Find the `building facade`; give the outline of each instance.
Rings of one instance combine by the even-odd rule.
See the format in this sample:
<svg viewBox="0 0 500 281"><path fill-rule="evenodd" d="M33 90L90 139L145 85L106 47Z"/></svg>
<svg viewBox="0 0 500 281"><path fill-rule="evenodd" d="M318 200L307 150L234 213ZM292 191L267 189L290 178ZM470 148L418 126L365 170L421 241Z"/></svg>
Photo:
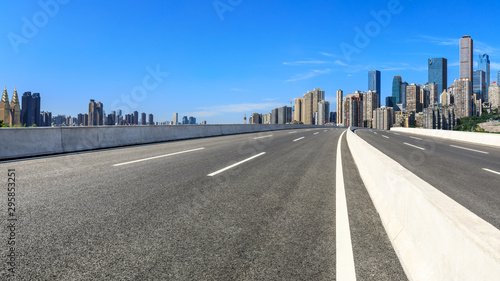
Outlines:
<svg viewBox="0 0 500 281"><path fill-rule="evenodd" d="M473 93L477 93L478 95L483 101L487 101L487 90L486 77L486 73L482 70L475 70L473 74Z"/></svg>
<svg viewBox="0 0 500 281"><path fill-rule="evenodd" d="M373 127L373 114L374 110L378 107L377 105L379 98L379 94L375 91L369 90L368 92L364 93L362 93L362 109L363 113L362 122L362 127L365 127L369 128ZM389 97L392 99L395 97Z"/></svg>
<svg viewBox="0 0 500 281"><path fill-rule="evenodd" d="M368 72L368 90L376 91L379 95L379 99L377 102L377 107L381 106L380 105L381 87L381 72L377 70L373 70Z"/></svg>
<svg viewBox="0 0 500 281"><path fill-rule="evenodd" d="M488 91L490 106L491 104L491 109L499 109L500 111L500 87L497 82L493 82L490 86Z"/></svg>
<svg viewBox="0 0 500 281"><path fill-rule="evenodd" d="M342 108L343 92L340 88L338 91L337 89L337 106L336 123L338 124L342 124L342 115L343 113Z"/></svg>
<svg viewBox="0 0 500 281"><path fill-rule="evenodd" d="M443 58L433 58L428 60L428 82L434 82L437 87L437 92L440 93L447 89L447 59Z"/></svg>
<svg viewBox="0 0 500 281"><path fill-rule="evenodd" d="M490 84L491 83L490 78L490 62L489 55L487 54L480 54L478 60L478 70L481 70L485 72L486 94L487 93L488 87ZM475 84L475 80L473 83Z"/></svg>
<svg viewBox="0 0 500 281"><path fill-rule="evenodd" d="M421 91L419 86L415 84L412 84L407 87L406 96L406 110L408 111L417 113L422 111L421 99L420 96Z"/></svg>
<svg viewBox="0 0 500 281"><path fill-rule="evenodd" d="M466 117L472 115L473 106L472 105L472 82L468 79L456 79L454 82L454 95L455 113L458 118Z"/></svg>
<svg viewBox="0 0 500 281"><path fill-rule="evenodd" d="M396 103L400 103L401 99L401 88L402 80L401 76L394 76L392 86L392 97L395 99L391 100Z"/></svg>
<svg viewBox="0 0 500 281"><path fill-rule="evenodd" d="M473 73L473 41L470 36L464 35L459 41L460 48L459 63L460 65L459 69L460 79L468 79L472 85Z"/></svg>

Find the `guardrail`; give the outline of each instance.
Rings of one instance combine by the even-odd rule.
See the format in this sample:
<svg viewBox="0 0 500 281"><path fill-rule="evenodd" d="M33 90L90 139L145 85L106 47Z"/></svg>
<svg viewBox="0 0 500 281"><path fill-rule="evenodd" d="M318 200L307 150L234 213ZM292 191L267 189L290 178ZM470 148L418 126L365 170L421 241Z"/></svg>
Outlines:
<svg viewBox="0 0 500 281"><path fill-rule="evenodd" d="M477 216L433 187L369 144L349 129L347 135L348 144L363 181L381 218L383 225L407 275L410 280L498 280L500 273L500 230Z"/></svg>
<svg viewBox="0 0 500 281"><path fill-rule="evenodd" d="M500 147L500 134L483 133L473 132L454 131L446 130L425 129L419 128L409 128L393 127L390 131L396 131L409 133L428 136L437 137L447 139L472 143L476 144L487 145L493 146Z"/></svg>
<svg viewBox="0 0 500 281"><path fill-rule="evenodd" d="M4 160L24 157L37 156L115 147L187 139L256 132L278 130L316 127L312 125L295 125L273 124L261 125L253 124L251 125L186 125L164 126L117 126L83 127L4 128L0 129L0 159Z"/></svg>

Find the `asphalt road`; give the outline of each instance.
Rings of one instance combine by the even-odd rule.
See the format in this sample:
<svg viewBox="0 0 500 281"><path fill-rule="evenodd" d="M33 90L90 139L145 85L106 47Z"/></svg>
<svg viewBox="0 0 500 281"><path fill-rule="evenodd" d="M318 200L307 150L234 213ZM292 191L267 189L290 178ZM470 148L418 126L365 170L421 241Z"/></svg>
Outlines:
<svg viewBox="0 0 500 281"><path fill-rule="evenodd" d="M7 169L15 169L16 179L15 279L20 280L335 280L336 276L336 148L343 129L278 131L171 142L0 163L4 184L7 185ZM359 176L344 137L341 146L343 172L355 270L358 280L406 280L405 275L381 224L380 219ZM0 220L7 222L7 189L2 189ZM7 244L8 230L3 228L1 252L4 258L10 250ZM9 277L8 265L3 262L0 277Z"/></svg>
<svg viewBox="0 0 500 281"><path fill-rule="evenodd" d="M448 196L500 230L500 149L495 147L473 144L399 132L378 130L358 129L355 133L379 150L399 163L404 167Z"/></svg>

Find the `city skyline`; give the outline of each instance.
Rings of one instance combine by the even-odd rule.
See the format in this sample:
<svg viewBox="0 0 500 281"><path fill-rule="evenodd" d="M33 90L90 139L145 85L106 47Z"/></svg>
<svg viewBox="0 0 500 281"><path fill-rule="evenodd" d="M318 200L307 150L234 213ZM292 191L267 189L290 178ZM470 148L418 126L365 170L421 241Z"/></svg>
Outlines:
<svg viewBox="0 0 500 281"><path fill-rule="evenodd" d="M414 3L407 1L381 3L366 3L362 6L352 3L315 5L278 3L244 2L223 14L222 21L211 3L196 2L188 7L180 3L164 3L152 0L149 5L123 3L116 15L112 13L115 6L110 3L91 4L71 2L59 5L57 13L48 15L47 24L36 26L31 38L23 36L24 19L33 24L33 15L45 9L36 3L21 5L3 2L0 6L11 13L0 20L5 29L0 45L3 51L0 58L9 67L0 70L0 83L7 85L10 97L15 86L19 92L36 91L43 95L42 110L52 112L53 116L60 114L75 116L85 112L89 99L99 99L105 106L106 114L119 109L128 114L134 111L154 113L156 121L171 121L173 112L178 112L180 116L195 116L210 123L243 123L244 115L290 105L289 101L310 89L323 88L332 109L336 108L336 90L341 89L347 94L367 90L366 72L376 69L381 71L381 105L385 104L385 98L392 95L393 76L398 75L409 83L423 84L427 82L427 59L443 57L448 60L448 85L459 76L459 39L466 34L474 39L473 70L477 69L478 55L488 54L490 62L490 82L496 81L500 59L498 36L492 36L483 24L453 20L464 11L480 11L480 6L458 1L468 9L451 8L450 12L417 26L410 23L421 11L437 15L437 11L427 11L425 2ZM278 15L271 22L267 17L276 9L289 12L291 18L300 18L304 14L318 14L318 23L301 22L287 27L288 18ZM357 44L358 30L363 31L370 22L379 22L379 32L370 33L368 44ZM264 30L277 37L267 40L265 49L257 48L264 42L257 40ZM382 21L391 3L399 7L391 10L390 20ZM327 14L340 10L347 11L334 20ZM147 16L152 20L148 23L126 20ZM26 43L12 44L15 35L25 38ZM491 1L489 10L496 10L500 4ZM340 29L333 22L341 20L346 28ZM312 47L309 41L320 38L320 43ZM254 17L265 18L263 22L255 23ZM439 31L432 27L440 22ZM100 31L99 26L108 27ZM242 34L233 39L234 34Z"/></svg>

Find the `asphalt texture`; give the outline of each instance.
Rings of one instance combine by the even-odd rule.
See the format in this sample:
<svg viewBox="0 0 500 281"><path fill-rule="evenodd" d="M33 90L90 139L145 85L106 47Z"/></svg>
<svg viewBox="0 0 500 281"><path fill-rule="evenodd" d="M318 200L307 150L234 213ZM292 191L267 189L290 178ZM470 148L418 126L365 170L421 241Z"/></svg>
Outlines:
<svg viewBox="0 0 500 281"><path fill-rule="evenodd" d="M2 180L7 185L7 169L16 169L16 249L15 277L7 271L9 265L2 263L0 279L25 280L335 280L336 265L335 244L335 172L336 146L343 129L326 129L278 131L161 143L0 163L0 170L5 175ZM405 280L405 276L350 155L347 145L343 139L342 152L347 201L356 271L359 280ZM7 221L7 192L5 187L0 195L2 223ZM213 176L207 175L263 152L265 154ZM9 250L7 243L8 230L3 228L1 252L4 258ZM174 155L170 154L194 149L198 150ZM122 164L147 158L153 159L126 164Z"/></svg>
<svg viewBox="0 0 500 281"><path fill-rule="evenodd" d="M495 227L500 229L500 175L483 169L484 168L500 173L500 149L495 147L468 143L405 133L377 130L359 129L355 131L357 135L416 175Z"/></svg>

